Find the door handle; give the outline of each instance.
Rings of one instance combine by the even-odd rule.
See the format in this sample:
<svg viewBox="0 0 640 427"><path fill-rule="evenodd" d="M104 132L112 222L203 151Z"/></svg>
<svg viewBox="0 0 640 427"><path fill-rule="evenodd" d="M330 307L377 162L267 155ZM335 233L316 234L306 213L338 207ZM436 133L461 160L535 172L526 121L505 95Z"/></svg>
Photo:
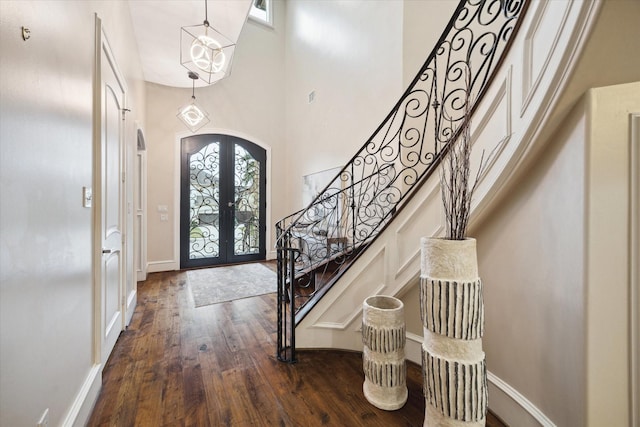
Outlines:
<svg viewBox="0 0 640 427"><path fill-rule="evenodd" d="M229 202L227 203L228 207L232 207L236 204L233 202Z"/></svg>
<svg viewBox="0 0 640 427"><path fill-rule="evenodd" d="M112 250L110 249L104 249L103 247L102 252L102 254L108 254L112 253Z"/></svg>
<svg viewBox="0 0 640 427"><path fill-rule="evenodd" d="M106 254L117 253L121 250L117 249L107 249L103 248L102 250L102 254Z"/></svg>

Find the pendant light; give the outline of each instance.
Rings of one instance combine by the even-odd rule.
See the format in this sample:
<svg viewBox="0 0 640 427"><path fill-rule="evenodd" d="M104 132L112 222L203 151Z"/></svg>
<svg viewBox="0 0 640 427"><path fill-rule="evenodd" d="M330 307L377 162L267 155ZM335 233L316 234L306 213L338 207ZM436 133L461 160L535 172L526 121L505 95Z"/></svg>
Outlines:
<svg viewBox="0 0 640 427"><path fill-rule="evenodd" d="M199 79L199 75L195 72L189 71L188 76L192 81L192 96L190 102L179 109L177 116L191 131L195 133L199 129L211 121L210 120L206 111L196 103L195 92L195 80Z"/></svg>
<svg viewBox="0 0 640 427"><path fill-rule="evenodd" d="M231 70L231 63L235 48L235 43L211 26L208 20L208 13L207 0L205 0L205 19L202 25L185 26L181 28L181 64L189 70L199 74L199 78L208 84L212 84L229 75Z"/></svg>

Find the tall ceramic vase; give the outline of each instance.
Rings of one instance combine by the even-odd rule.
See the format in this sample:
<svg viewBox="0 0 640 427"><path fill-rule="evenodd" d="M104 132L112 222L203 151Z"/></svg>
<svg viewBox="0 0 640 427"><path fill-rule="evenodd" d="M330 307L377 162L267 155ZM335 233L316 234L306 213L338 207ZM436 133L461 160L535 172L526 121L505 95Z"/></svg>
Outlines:
<svg viewBox="0 0 640 427"><path fill-rule="evenodd" d="M483 290L477 267L476 242L474 238L458 241L424 237L421 242L421 266L420 299L424 338L422 349L423 383L426 402L424 426L484 426L487 408L487 391L485 355L482 349L482 340L484 321Z"/></svg>
<svg viewBox="0 0 640 427"><path fill-rule="evenodd" d="M363 303L362 338L364 346L363 357L363 368L365 376L363 391L366 398L372 405L384 410L396 410L401 408L406 402L408 395L406 383L406 369L405 354L406 332L403 303L399 299L389 296L378 295L367 298Z"/></svg>

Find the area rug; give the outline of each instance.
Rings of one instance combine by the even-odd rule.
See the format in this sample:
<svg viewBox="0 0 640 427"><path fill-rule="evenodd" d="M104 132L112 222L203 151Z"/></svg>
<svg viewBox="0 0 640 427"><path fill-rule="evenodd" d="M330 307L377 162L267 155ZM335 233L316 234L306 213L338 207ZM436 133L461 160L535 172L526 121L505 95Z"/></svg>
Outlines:
<svg viewBox="0 0 640 427"><path fill-rule="evenodd" d="M187 271L188 282L196 307L200 307L245 298L276 292L277 288L277 282L276 273L269 268L259 263L237 265L193 270Z"/></svg>

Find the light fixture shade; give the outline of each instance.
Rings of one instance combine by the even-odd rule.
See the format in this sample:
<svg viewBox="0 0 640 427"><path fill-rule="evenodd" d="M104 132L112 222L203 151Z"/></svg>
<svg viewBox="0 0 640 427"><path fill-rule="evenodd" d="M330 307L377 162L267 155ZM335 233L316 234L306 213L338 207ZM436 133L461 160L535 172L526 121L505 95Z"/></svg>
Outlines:
<svg viewBox="0 0 640 427"><path fill-rule="evenodd" d="M232 59L235 49L235 44L222 34L207 24L181 27L181 64L189 70L198 74L200 79L210 84L214 83L221 79L230 75Z"/></svg>
<svg viewBox="0 0 640 427"><path fill-rule="evenodd" d="M184 105L178 111L177 117L194 133L202 127L210 122L208 115L208 113L193 100L189 103Z"/></svg>

